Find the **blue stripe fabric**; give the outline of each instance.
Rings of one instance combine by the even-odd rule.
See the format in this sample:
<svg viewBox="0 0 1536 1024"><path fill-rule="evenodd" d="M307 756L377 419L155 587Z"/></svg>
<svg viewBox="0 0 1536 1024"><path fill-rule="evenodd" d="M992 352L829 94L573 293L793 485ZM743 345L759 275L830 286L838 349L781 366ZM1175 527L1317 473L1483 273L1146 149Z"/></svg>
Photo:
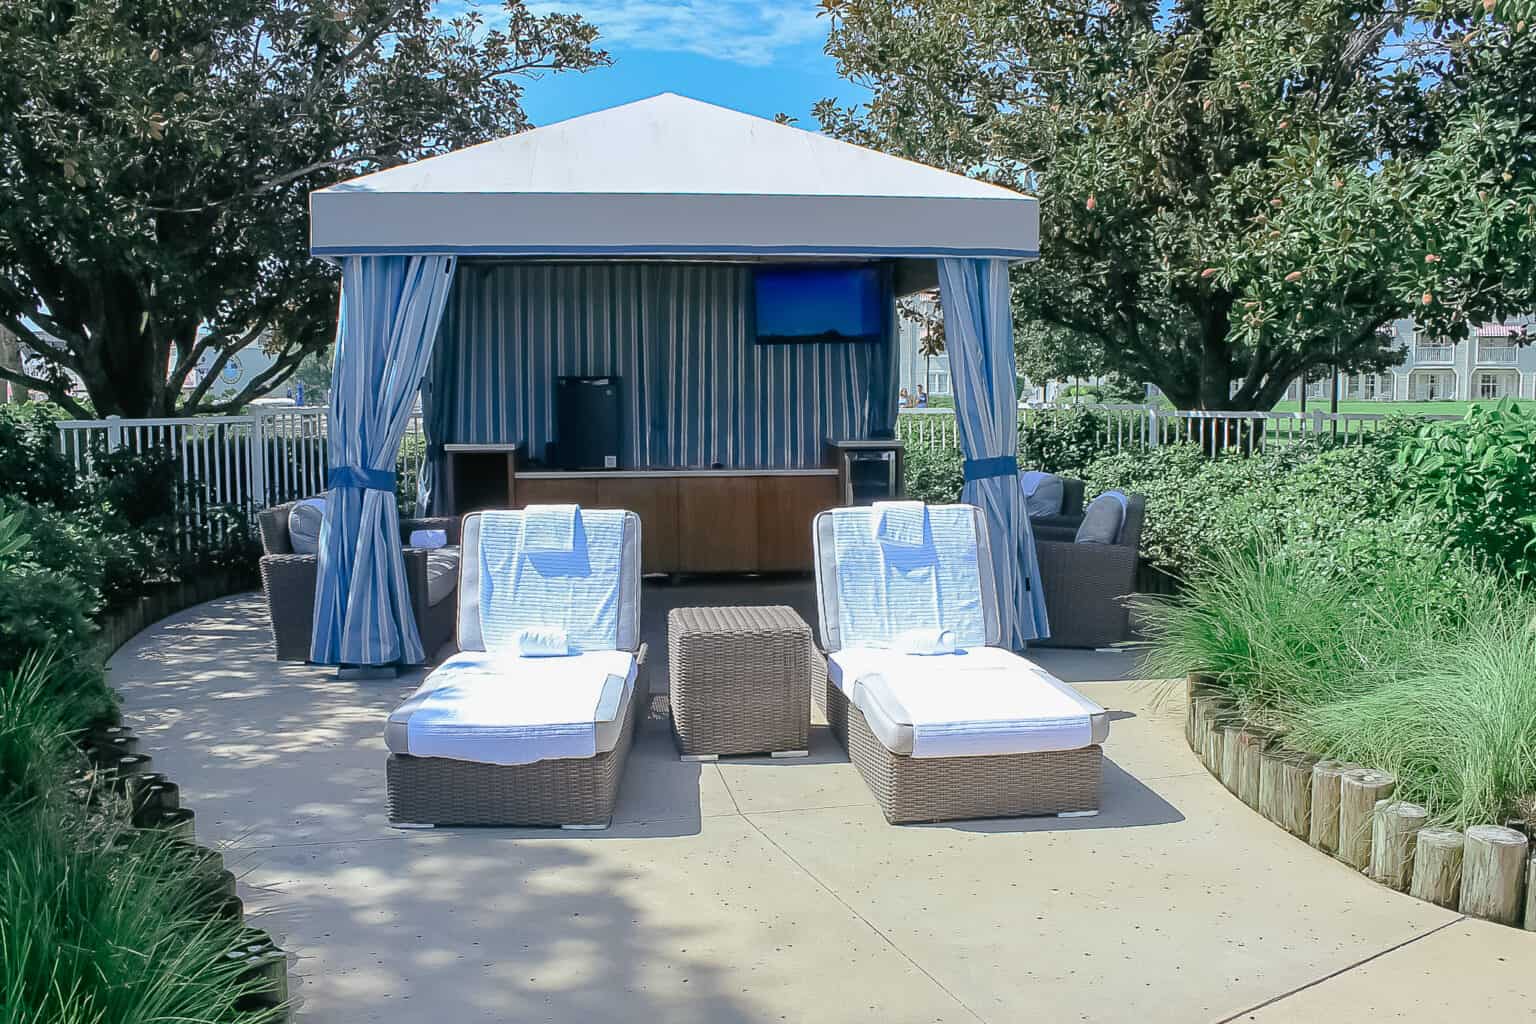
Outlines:
<svg viewBox="0 0 1536 1024"><path fill-rule="evenodd" d="M343 260L341 299L328 421L331 483L319 543L311 660L323 664L380 665L424 662L405 575L394 486L395 458L428 364L452 281L455 261L452 257L352 256Z"/></svg>
<svg viewBox="0 0 1536 1024"><path fill-rule="evenodd" d="M752 332L753 284L749 265L657 262L588 263L467 261L460 264L423 398L430 457L419 507L428 512L444 443L525 443L530 456L541 459L555 432L554 377L566 375L619 376L622 426L621 464L627 467L813 467L825 463L825 439L887 436L895 427L894 296L888 295L891 319L885 344L842 343L758 346Z"/></svg>
<svg viewBox="0 0 1536 1024"><path fill-rule="evenodd" d="M988 528L1005 643L1014 650L1022 650L1029 641L1050 636L1033 535L1016 475L1017 415L1016 372L1008 262L1001 259L944 259L939 261L941 299L954 393L958 439L966 461L961 501L981 508Z"/></svg>

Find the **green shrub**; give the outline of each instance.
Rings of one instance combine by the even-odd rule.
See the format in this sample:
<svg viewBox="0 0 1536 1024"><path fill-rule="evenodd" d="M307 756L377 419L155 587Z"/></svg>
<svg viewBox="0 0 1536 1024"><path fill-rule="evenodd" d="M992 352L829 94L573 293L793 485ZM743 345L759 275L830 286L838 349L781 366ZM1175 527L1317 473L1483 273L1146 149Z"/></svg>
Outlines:
<svg viewBox="0 0 1536 1024"><path fill-rule="evenodd" d="M1291 746L1394 771L1401 796L1425 803L1437 819L1459 825L1502 821L1536 790L1536 599L1454 551L1377 563L1348 574L1315 557L1312 545L1260 543L1209 554L1176 597L1143 600L1143 620L1152 646L1142 670L1168 678L1194 669L1209 674L1231 695L1246 718L1286 726Z"/></svg>
<svg viewBox="0 0 1536 1024"><path fill-rule="evenodd" d="M58 687L55 679L61 667L55 659L39 651L25 657L15 670L0 674L0 816L23 806L57 797L68 774L71 754L78 754L69 740L70 727L53 697Z"/></svg>
<svg viewBox="0 0 1536 1024"><path fill-rule="evenodd" d="M1426 422L1403 448L1399 461L1418 500L1448 543L1486 559L1522 579L1536 570L1536 415L1527 407L1507 399L1495 406L1474 405L1461 422Z"/></svg>
<svg viewBox="0 0 1536 1024"><path fill-rule="evenodd" d="M1080 477L1091 463L1109 450L1106 422L1101 414L1087 409L1069 407L1064 409L1034 411L1022 415L1023 423L1020 433L1019 456L1024 467L1070 477Z"/></svg>
<svg viewBox="0 0 1536 1024"><path fill-rule="evenodd" d="M914 446L904 451L904 470L906 494L909 498L932 504L943 504L957 502L963 485L963 459L957 449Z"/></svg>
<svg viewBox="0 0 1536 1024"><path fill-rule="evenodd" d="M0 405L0 494L12 499L67 509L77 507L80 499L78 478L72 464L60 449L57 421L62 415L62 410L50 404L29 403L20 405Z"/></svg>
<svg viewBox="0 0 1536 1024"><path fill-rule="evenodd" d="M30 805L0 816L0 950L0 1003L6 1021L58 1024L104 1024L108 1022L256 1022L277 1020L277 1013L237 1013L251 986L238 980L243 964L227 955L245 940L239 921L211 916L202 868L174 842L125 828L119 814L88 818L81 813L59 815L58 808Z"/></svg>
<svg viewBox="0 0 1536 1024"><path fill-rule="evenodd" d="M1187 575L1212 552L1237 550L1256 539L1310 542L1317 557L1355 565L1373 552L1378 557L1387 554L1361 537L1355 550L1347 551L1361 524L1399 519L1403 503L1410 501L1406 473L1398 466L1398 452L1406 433L1393 426L1347 444L1320 440L1273 446L1251 456L1233 450L1212 458L1192 443L1122 451L1095 459L1082 474L1089 496L1111 489L1144 494L1148 502L1142 542L1144 556L1156 566L1176 575ZM1394 524L1391 543L1408 543L1409 530Z"/></svg>

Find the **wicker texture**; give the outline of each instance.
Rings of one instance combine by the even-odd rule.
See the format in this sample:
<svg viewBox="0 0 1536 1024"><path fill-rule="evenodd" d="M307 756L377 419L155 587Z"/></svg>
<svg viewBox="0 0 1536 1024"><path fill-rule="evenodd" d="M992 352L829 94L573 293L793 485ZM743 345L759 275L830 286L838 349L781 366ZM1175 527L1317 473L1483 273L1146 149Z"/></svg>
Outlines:
<svg viewBox="0 0 1536 1024"><path fill-rule="evenodd" d="M259 511L258 525L264 552L258 564L272 625L277 661L307 661L310 653L318 556L293 553L288 530L288 517L294 502ZM415 618L424 649L429 659L452 637L455 624L457 601L451 596L433 606L428 603L427 574L427 552L423 549L405 548L404 555L407 580ZM411 532L420 529L445 529L450 545L459 543L459 520L445 517L401 520L402 542L408 541Z"/></svg>
<svg viewBox="0 0 1536 1024"><path fill-rule="evenodd" d="M860 710L831 682L824 686L824 706L829 726L856 766L888 822L894 824L1098 811L1102 774L1102 748L1096 745L1066 751L924 759L890 753L873 734Z"/></svg>
<svg viewBox="0 0 1536 1024"><path fill-rule="evenodd" d="M613 814L627 757L650 701L642 651L640 670L621 733L613 749L590 758L563 758L509 766L441 758L423 758L391 753L387 762L387 804L390 823L467 826L539 827L607 825Z"/></svg>
<svg viewBox="0 0 1536 1024"><path fill-rule="evenodd" d="M1117 544L1076 544L1070 539L1056 540L1051 530L1036 531L1036 548L1051 633L1050 638L1031 642L1038 646L1067 647L1103 647L1130 640L1130 621L1126 598L1136 591L1139 560L1138 551L1146 499L1140 495L1129 495L1125 522Z"/></svg>
<svg viewBox="0 0 1536 1024"><path fill-rule="evenodd" d="M798 751L808 749L812 637L810 627L788 606L677 608L668 617L671 716L680 753L692 756Z"/></svg>

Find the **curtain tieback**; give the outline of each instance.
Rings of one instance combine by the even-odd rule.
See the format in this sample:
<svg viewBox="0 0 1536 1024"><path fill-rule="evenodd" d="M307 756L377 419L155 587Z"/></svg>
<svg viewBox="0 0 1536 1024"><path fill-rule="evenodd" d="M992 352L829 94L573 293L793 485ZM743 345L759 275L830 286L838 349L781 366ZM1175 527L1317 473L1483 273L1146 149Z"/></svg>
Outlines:
<svg viewBox="0 0 1536 1024"><path fill-rule="evenodd" d="M1017 456L1008 455L981 459L966 459L963 464L963 479L968 482L992 478L1016 475L1018 471Z"/></svg>
<svg viewBox="0 0 1536 1024"><path fill-rule="evenodd" d="M353 489L392 492L396 491L396 477L394 471L360 469L344 466L333 466L327 470L327 487L333 489Z"/></svg>

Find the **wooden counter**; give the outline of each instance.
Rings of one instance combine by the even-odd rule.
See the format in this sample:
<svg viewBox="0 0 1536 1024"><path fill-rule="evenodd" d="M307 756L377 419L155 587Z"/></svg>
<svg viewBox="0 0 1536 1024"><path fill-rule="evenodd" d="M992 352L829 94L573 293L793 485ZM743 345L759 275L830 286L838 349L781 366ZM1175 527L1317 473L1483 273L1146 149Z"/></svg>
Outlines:
<svg viewBox="0 0 1536 1024"><path fill-rule="evenodd" d="M817 512L837 505L838 481L836 469L681 469L567 472L542 470L516 470L511 485L511 507L545 503L575 503L592 508L621 508L636 512L642 522L642 569L649 573L692 573L810 571L812 567L811 521Z"/></svg>

